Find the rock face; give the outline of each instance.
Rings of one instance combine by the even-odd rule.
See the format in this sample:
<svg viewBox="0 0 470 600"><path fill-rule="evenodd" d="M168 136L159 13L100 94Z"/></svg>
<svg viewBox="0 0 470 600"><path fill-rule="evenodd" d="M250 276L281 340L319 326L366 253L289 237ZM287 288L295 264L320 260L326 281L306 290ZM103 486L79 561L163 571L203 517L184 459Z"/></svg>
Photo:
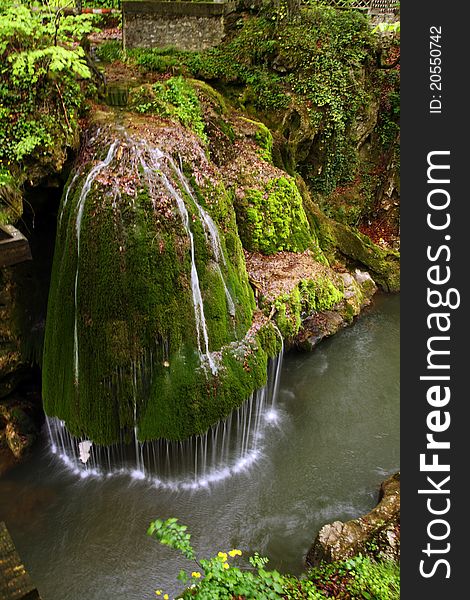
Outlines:
<svg viewBox="0 0 470 600"><path fill-rule="evenodd" d="M32 386L30 391L26 386L22 386L21 394L16 392L0 400L0 475L26 456L29 452L37 438L43 418L39 395L34 389L38 386Z"/></svg>
<svg viewBox="0 0 470 600"><path fill-rule="evenodd" d="M371 512L364 516L347 522L336 521L322 527L313 545L307 554L306 561L307 566L316 566L322 562L333 562L351 557L360 553L372 557L399 561L400 555L400 474L396 473L381 484L379 498L379 503Z"/></svg>
<svg viewBox="0 0 470 600"><path fill-rule="evenodd" d="M13 271L14 267L0 269L0 399L6 396L14 389L24 373L25 366L21 357L19 333L15 312L16 286Z"/></svg>
<svg viewBox="0 0 470 600"><path fill-rule="evenodd" d="M363 272L357 269L354 274L346 272L340 274L343 282L343 290L344 298L332 310L328 310L316 312L304 319L300 329L294 341L294 345L301 350L312 350L325 338L329 337L352 322L353 318L359 314L363 308L369 304L372 297L377 291L377 287L368 272Z"/></svg>

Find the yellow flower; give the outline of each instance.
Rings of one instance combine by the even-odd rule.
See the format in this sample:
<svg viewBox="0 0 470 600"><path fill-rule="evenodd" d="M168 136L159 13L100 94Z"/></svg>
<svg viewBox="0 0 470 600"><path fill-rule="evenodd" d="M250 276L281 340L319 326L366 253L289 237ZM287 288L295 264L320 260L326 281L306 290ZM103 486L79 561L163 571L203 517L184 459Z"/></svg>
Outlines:
<svg viewBox="0 0 470 600"><path fill-rule="evenodd" d="M158 596L160 596L162 593L162 591L160 590L155 590L155 594Z"/></svg>
<svg viewBox="0 0 470 600"><path fill-rule="evenodd" d="M239 556L243 555L242 554L242 552L240 550L236 549L232 549L229 553L228 552L229 556L234 557L238 555Z"/></svg>
<svg viewBox="0 0 470 600"><path fill-rule="evenodd" d="M199 578L201 577L201 573L199 572L192 572L191 575L193 578Z"/></svg>
<svg viewBox="0 0 470 600"><path fill-rule="evenodd" d="M224 562L223 567L224 569L228 569L229 568L229 564L226 562Z"/></svg>
<svg viewBox="0 0 470 600"><path fill-rule="evenodd" d="M227 559L227 553L223 552L218 552L218 558L222 559L222 560L224 563Z"/></svg>
<svg viewBox="0 0 470 600"><path fill-rule="evenodd" d="M169 595L167 594L166 593L163 597L164 600L169 600Z"/></svg>

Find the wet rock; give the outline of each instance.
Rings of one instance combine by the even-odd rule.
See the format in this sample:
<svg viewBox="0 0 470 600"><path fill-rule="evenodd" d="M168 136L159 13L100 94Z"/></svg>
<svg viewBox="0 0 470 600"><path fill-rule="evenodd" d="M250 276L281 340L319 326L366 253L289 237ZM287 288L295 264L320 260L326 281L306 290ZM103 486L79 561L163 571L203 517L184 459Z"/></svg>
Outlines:
<svg viewBox="0 0 470 600"><path fill-rule="evenodd" d="M25 366L21 357L17 325L15 317L15 285L12 268L0 269L0 398L4 397L13 390L24 375Z"/></svg>
<svg viewBox="0 0 470 600"><path fill-rule="evenodd" d="M369 304L372 297L378 289L369 273L357 269L354 273L345 272L340 274L343 281L344 299L332 310L314 313L303 320L301 328L295 340L295 346L299 349L309 351L313 350L316 345L325 338L329 337L352 322L353 318L359 314L363 308Z"/></svg>
<svg viewBox="0 0 470 600"><path fill-rule="evenodd" d="M308 553L306 559L307 566L316 566L322 562L332 562L345 559L359 554L366 555L371 557L399 561L400 557L400 474L396 473L382 483L379 496L379 503L371 512L364 516L344 523L339 521L324 525L319 532L315 541Z"/></svg>
<svg viewBox="0 0 470 600"><path fill-rule="evenodd" d="M0 404L0 448L2 452L0 455L0 472L4 471L13 464L11 458L8 454L10 453L14 459L20 460L24 457L35 442L40 428L40 421L39 417L40 407L40 403L32 399L26 399L18 396L14 396L3 400Z"/></svg>

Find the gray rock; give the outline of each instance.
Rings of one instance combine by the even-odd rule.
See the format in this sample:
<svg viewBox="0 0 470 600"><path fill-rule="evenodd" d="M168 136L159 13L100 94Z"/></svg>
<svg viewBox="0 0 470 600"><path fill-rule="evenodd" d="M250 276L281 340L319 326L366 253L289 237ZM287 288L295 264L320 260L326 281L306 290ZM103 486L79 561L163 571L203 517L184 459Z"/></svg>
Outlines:
<svg viewBox="0 0 470 600"><path fill-rule="evenodd" d="M364 516L344 523L339 520L323 526L308 553L306 559L307 566L316 566L323 562L334 562L362 554L373 558L390 559L398 562L400 558L400 475L398 472L382 483L379 496L379 503L371 512Z"/></svg>

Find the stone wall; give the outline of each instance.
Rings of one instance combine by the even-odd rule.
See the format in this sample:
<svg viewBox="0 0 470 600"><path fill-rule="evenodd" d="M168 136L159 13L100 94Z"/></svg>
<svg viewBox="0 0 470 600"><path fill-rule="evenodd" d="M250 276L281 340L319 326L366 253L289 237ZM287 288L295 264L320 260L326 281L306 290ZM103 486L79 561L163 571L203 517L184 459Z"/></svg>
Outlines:
<svg viewBox="0 0 470 600"><path fill-rule="evenodd" d="M235 10L235 3L229 2L176 2L156 0L152 1L122 1L123 15L123 38L124 48L150 48L157 47L161 48L170 46L184 50L198 51L218 45L222 40L225 34L225 24L226 16Z"/></svg>

